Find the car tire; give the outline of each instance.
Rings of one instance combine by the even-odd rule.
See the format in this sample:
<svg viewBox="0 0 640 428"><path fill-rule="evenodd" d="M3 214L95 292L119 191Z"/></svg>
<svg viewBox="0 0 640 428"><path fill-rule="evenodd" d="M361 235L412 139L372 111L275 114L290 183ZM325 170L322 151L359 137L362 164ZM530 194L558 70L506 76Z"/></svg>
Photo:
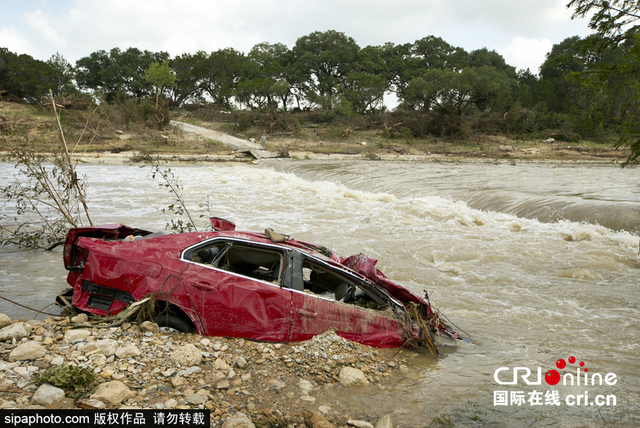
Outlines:
<svg viewBox="0 0 640 428"><path fill-rule="evenodd" d="M154 321L160 328L166 328L175 331L184 333L188 333L192 331L192 327L190 323L182 318L174 314L172 314L165 312L163 312L157 316Z"/></svg>

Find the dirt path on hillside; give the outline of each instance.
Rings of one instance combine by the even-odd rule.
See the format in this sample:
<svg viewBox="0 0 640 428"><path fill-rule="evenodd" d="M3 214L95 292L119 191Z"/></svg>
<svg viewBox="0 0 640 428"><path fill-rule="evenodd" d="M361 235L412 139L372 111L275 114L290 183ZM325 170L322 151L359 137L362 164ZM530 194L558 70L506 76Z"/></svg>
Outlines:
<svg viewBox="0 0 640 428"><path fill-rule="evenodd" d="M182 122L175 121L171 121L170 124L179 128L184 132L197 134L202 137L211 139L220 142L234 150L263 150L263 147L259 144L255 143L214 130Z"/></svg>

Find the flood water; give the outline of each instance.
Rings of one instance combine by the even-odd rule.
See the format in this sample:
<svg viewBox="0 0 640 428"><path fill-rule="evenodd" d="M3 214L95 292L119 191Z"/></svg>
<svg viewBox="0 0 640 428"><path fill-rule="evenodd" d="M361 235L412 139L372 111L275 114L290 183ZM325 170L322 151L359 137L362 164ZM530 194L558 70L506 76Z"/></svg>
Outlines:
<svg viewBox="0 0 640 428"><path fill-rule="evenodd" d="M392 414L396 427L423 427L432 424L515 426L637 426L640 422L640 377L639 350L638 233L640 229L640 170L609 165L446 163L352 161L273 160L257 166L238 164L174 165L170 169L181 179L192 212L232 219L240 229L259 230L269 227L303 241L326 245L344 256L364 252L379 259L378 267L389 277L418 293L428 292L432 303L458 327L470 335L475 344L447 351L437 358L421 352L401 352L410 362L410 374L392 380L387 388L360 388L342 395L339 389L313 393L319 401L349 409L354 416ZM92 164L78 168L87 176L89 204L95 223L120 223L160 231L170 218L159 210L173 203L173 196L151 179L148 167ZM47 306L66 285L60 247L52 252L5 249L0 254L0 295L37 309ZM561 375L574 374L582 361L590 384L570 385L568 376L554 387L545 381L545 372L555 368ZM515 385L497 384L493 373L504 366L497 379L503 383L512 380L514 366L532 370L529 386L520 378ZM33 318L35 313L0 300L0 311L13 317ZM0 162L0 184L4 185L15 173L14 166ZM615 384L598 381L610 373L615 374ZM208 199L211 212L203 212L199 204ZM556 369L558 359L567 361L566 369ZM558 405L551 404L554 391L559 395ZM2 214L10 213L10 206L2 206ZM538 367L543 377L536 386ZM506 392L507 403L500 401Z"/></svg>

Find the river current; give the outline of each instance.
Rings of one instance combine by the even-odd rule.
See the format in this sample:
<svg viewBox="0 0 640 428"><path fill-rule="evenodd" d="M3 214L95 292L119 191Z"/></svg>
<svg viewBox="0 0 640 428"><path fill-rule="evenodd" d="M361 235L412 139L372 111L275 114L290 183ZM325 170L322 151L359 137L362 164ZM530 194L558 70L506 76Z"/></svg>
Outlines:
<svg viewBox="0 0 640 428"><path fill-rule="evenodd" d="M410 360L410 374L392 380L385 388L363 388L341 395L337 388L315 396L365 415L392 414L397 427L421 427L433 424L516 426L637 426L640 422L640 366L638 362L640 299L638 290L640 210L640 170L609 165L380 162L367 161L273 160L256 165L236 164L170 165L182 185L192 213L206 216L195 221L203 228L209 214L236 222L238 229L261 230L269 227L300 240L325 245L344 256L364 252L379 259L378 267L390 278L421 294L427 291L432 303L475 343L432 356L425 352L401 351ZM150 169L129 165L92 164L79 166L79 173L87 177L89 206L95 223L122 223L151 230L162 230L171 217L159 210L175 202L171 194L151 178ZM61 251L19 251L6 247L0 254L0 294L39 310L52 302L56 294L66 287ZM34 312L0 301L0 310L13 318L33 318ZM0 163L0 186L11 181L15 170L12 164ZM555 386L546 382L545 373L554 368L564 378ZM521 374L530 369L529 385L519 376L512 385L514 368ZM569 381L578 371L581 375L580 385ZM0 206L3 215L11 214L11 205ZM566 360L565 369L556 367L557 360Z"/></svg>

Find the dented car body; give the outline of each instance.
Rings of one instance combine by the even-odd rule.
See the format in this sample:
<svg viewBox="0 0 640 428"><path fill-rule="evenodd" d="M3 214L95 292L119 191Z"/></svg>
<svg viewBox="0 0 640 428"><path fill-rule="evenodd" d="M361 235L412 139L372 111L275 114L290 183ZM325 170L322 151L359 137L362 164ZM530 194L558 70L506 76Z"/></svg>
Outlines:
<svg viewBox="0 0 640 428"><path fill-rule="evenodd" d="M435 350L439 337L457 338L457 334L441 322L428 301L390 280L375 268L376 260L362 254L344 258L324 248L272 233L269 229L263 233L236 231L233 223L213 218L214 231L162 235L122 225L110 225L71 229L65 242L64 263L69 272L67 281L73 287L71 305L79 310L100 316L110 316L118 313L131 303L153 295L159 324L181 330L194 330L201 335L235 337L266 341L293 342L306 340L331 329L344 338L375 347L395 347L426 344Z"/></svg>

